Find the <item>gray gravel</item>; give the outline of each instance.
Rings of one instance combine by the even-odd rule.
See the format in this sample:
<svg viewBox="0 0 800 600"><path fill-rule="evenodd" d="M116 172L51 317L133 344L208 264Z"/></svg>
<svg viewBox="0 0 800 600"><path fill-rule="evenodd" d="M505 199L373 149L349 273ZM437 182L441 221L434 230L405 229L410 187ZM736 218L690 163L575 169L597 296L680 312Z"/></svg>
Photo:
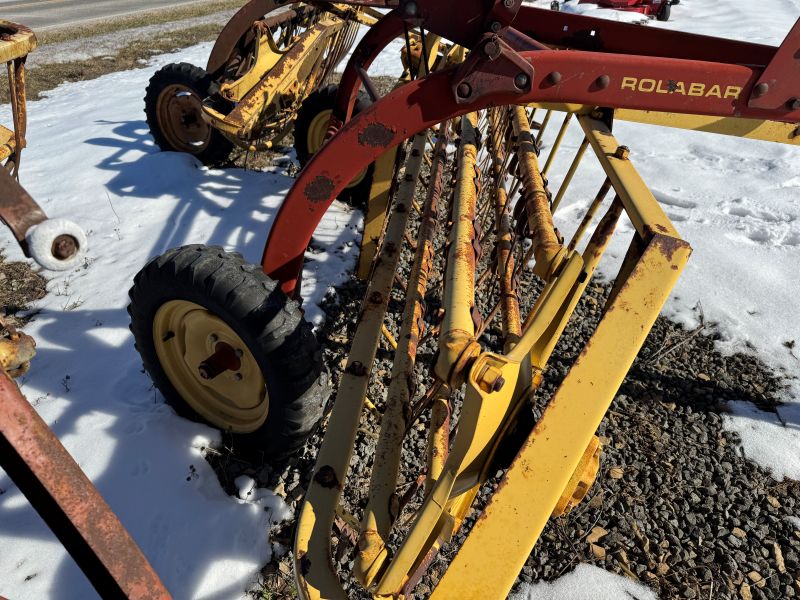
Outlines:
<svg viewBox="0 0 800 600"><path fill-rule="evenodd" d="M751 355L723 356L714 350L715 325L707 322L702 332L689 332L660 317L598 431L604 444L600 477L585 501L569 515L550 522L521 573L517 584L559 578L584 561L642 582L656 590L661 598L734 598L775 599L800 597L800 532L786 518L800 515L800 482L775 481L768 473L744 459L735 435L723 430L721 417L729 400L750 400L766 410L774 410L783 382ZM228 450L212 458L225 488L235 494L232 482L241 473L252 475L264 486L277 489L296 511L307 486L320 436L315 434L299 457L275 468ZM529 416L535 418L559 384L596 325L611 284L592 283L558 346ZM328 320L319 333L334 384L338 382L366 286L354 279L336 290L324 303ZM363 419L344 496L345 507L359 518L364 507L379 419L368 413ZM400 485L407 489L423 470L425 416L406 441ZM264 568L264 588L276 597L292 597L289 555ZM427 597L479 512L475 510L454 543L443 548L414 597ZM368 396L380 409L389 381L392 353L382 341ZM344 574L352 565L354 550L352 531L335 530L334 556ZM395 291L386 325L396 333L402 306L402 293ZM490 327L481 341L486 348L497 349L500 331ZM290 546L292 522L273 534L273 540ZM503 472L501 467L479 497L478 508L484 504ZM419 363L429 364L435 351L431 341L420 347ZM539 284L530 277L521 283L529 289L522 302L531 303ZM427 299L429 325L438 303L433 293ZM421 367L417 383L421 391L431 382ZM440 236L437 269L441 273L444 241ZM401 271L408 270L412 253L405 249ZM479 295L486 315L491 294ZM407 506L413 510L422 499L419 492ZM353 585L351 598L368 598Z"/></svg>

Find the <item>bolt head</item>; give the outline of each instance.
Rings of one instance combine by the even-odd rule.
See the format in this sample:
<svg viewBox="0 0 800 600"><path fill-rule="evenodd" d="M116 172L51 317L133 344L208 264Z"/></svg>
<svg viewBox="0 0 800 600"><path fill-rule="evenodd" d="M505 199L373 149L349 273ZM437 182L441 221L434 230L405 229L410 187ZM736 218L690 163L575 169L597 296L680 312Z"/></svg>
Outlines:
<svg viewBox="0 0 800 600"><path fill-rule="evenodd" d="M607 75L601 75L596 81L597 87L601 89L606 89L610 84L610 77Z"/></svg>
<svg viewBox="0 0 800 600"><path fill-rule="evenodd" d="M212 344L216 344L219 340L218 336L216 334L212 334L209 336L209 340Z"/></svg>
<svg viewBox="0 0 800 600"><path fill-rule="evenodd" d="M562 80L562 74L557 71L553 71L555 72L551 72L548 76L548 80L551 84L555 85L561 82Z"/></svg>
<svg viewBox="0 0 800 600"><path fill-rule="evenodd" d="M794 98L789 101L788 105L791 111L792 110L800 110L800 98Z"/></svg>
<svg viewBox="0 0 800 600"><path fill-rule="evenodd" d="M504 3L503 3L506 8L511 8L514 6L515 2L515 0L504 0Z"/></svg>
<svg viewBox="0 0 800 600"><path fill-rule="evenodd" d="M625 146L619 146L615 153L615 157L624 160L628 159L629 155L630 155L630 151L629 147Z"/></svg>
<svg viewBox="0 0 800 600"><path fill-rule="evenodd" d="M515 78L515 85L518 89L522 90L526 88L530 84L530 80L529 76L525 73L519 73Z"/></svg>
<svg viewBox="0 0 800 600"><path fill-rule="evenodd" d="M497 21L493 21L490 25L490 29L493 33L497 33L502 29L502 25L501 23Z"/></svg>
<svg viewBox="0 0 800 600"><path fill-rule="evenodd" d="M409 17L413 17L417 15L418 11L418 6L416 2L412 0L408 2L404 5L404 13Z"/></svg>
<svg viewBox="0 0 800 600"><path fill-rule="evenodd" d="M493 40L486 43L484 47L484 51L487 57L491 59L495 59L499 55L501 51L500 46L496 41Z"/></svg>
<svg viewBox="0 0 800 600"><path fill-rule="evenodd" d="M768 93L769 89L769 85L766 83L759 83L753 90L753 95L755 98L759 98L763 96Z"/></svg>
<svg viewBox="0 0 800 600"><path fill-rule="evenodd" d="M468 83L464 82L457 87L457 94L460 98L465 99L470 97L472 93L471 87Z"/></svg>

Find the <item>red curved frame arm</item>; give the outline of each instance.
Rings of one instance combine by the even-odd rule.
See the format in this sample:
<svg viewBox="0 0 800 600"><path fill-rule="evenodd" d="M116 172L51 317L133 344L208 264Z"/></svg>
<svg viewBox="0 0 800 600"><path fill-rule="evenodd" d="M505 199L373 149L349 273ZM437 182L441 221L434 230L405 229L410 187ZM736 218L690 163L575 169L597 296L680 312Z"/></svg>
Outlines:
<svg viewBox="0 0 800 600"><path fill-rule="evenodd" d="M474 60L472 75L477 73L481 91L466 100L457 98L453 88L465 77L464 65L413 81L378 101L343 127L315 156L300 174L274 220L262 258L262 267L267 274L281 283L282 288L289 296L299 296L299 283L305 251L317 226L330 205L352 179L384 153L414 135L445 120L496 105L548 102L727 117L738 117L793 122L800 122L800 110L785 106L776 110L766 110L748 105L754 89L765 71L764 67L698 60L580 51L536 50L517 55L532 65L535 74L528 91L509 91L507 77L499 74L500 67L509 65L501 60ZM360 55L365 67L402 29L402 21L394 11L370 31ZM358 87L358 64L354 53L347 70L339 101L347 100L347 113ZM759 50L760 57L766 58L767 51ZM648 83L632 85L632 81Z"/></svg>

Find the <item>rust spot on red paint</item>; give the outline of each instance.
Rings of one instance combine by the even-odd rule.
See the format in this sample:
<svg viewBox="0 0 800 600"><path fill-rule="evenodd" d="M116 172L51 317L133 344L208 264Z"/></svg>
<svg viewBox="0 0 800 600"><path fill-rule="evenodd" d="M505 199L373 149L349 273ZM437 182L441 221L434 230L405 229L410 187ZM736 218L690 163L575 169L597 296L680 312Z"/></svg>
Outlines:
<svg viewBox="0 0 800 600"><path fill-rule="evenodd" d="M395 136L396 130L388 127L381 123L372 123L364 128L364 130L359 134L358 139L360 145L375 148L386 148L391 144Z"/></svg>
<svg viewBox="0 0 800 600"><path fill-rule="evenodd" d="M320 175L307 185L304 191L305 196L313 203L316 203L328 201L331 197L335 188L335 183L328 177Z"/></svg>

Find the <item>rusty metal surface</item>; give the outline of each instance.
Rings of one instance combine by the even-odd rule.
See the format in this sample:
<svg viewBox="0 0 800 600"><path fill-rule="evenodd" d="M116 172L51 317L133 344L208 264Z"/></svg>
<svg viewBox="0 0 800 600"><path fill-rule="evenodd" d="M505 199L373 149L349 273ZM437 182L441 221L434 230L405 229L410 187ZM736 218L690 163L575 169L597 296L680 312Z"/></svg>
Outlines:
<svg viewBox="0 0 800 600"><path fill-rule="evenodd" d="M556 233L548 195L542 173L539 167L536 149L525 109L518 106L509 109L514 132L517 139L516 155L523 183L521 192L524 209L524 217L527 224L527 233L530 237L536 261L534 272L545 280L549 279L558 269L565 254L563 246Z"/></svg>
<svg viewBox="0 0 800 600"><path fill-rule="evenodd" d="M770 109L788 108L794 110L800 109L800 90L797 84L800 79L800 62L797 57L800 50L800 20L798 20L770 62L754 87L748 105L755 108Z"/></svg>
<svg viewBox="0 0 800 600"><path fill-rule="evenodd" d="M11 378L16 378L26 374L30 367L30 362L34 357L36 353L36 345L33 338L21 332L19 332L12 326L0 319L0 327L6 330L8 335L4 337L0 337L0 369L8 374Z"/></svg>
<svg viewBox="0 0 800 600"><path fill-rule="evenodd" d="M408 281L407 292L395 357L378 439L370 484L368 504L364 511L356 570L357 575L367 586L377 571L376 561L382 556L393 524L399 515L399 504L394 501L400 467L402 445L407 433L411 411L410 403L416 393L415 367L418 344L424 330L425 305L424 301L434 258L434 237L439 225L437 217L442 190L444 166L449 135L449 122L441 125L440 135L434 151L434 165L431 171L431 181L423 208L415 255ZM419 155L421 148L412 148L412 159Z"/></svg>
<svg viewBox="0 0 800 600"><path fill-rule="evenodd" d="M0 169L0 217L12 231L18 242L24 246L26 234L29 228L45 220L47 216L41 208L25 190L14 177L7 173L5 169Z"/></svg>
<svg viewBox="0 0 800 600"><path fill-rule="evenodd" d="M0 62L8 62L26 56L37 47L37 40L32 30L26 26L5 20L0 20Z"/></svg>
<svg viewBox="0 0 800 600"><path fill-rule="evenodd" d="M490 126L489 147L492 158L492 166L495 189L494 200L497 253L496 260L496 271L500 284L500 307L506 346L515 344L519 340L522 331L519 301L517 295L514 275L516 263L513 254L514 235L513 230L513 219L509 209L508 194L505 181L506 173L504 166L509 155L505 148L510 139L511 129L507 116L507 109L501 108L490 110Z"/></svg>
<svg viewBox="0 0 800 600"><path fill-rule="evenodd" d="M251 0L236 13L227 23L218 37L210 54L206 69L208 73L214 75L225 66L234 53L240 41L251 29L254 23L264 16L273 12L286 3L273 0Z"/></svg>
<svg viewBox="0 0 800 600"><path fill-rule="evenodd" d="M171 597L136 544L106 503L57 438L22 395L14 382L4 372L0 374L0 464L59 539L103 599L167 600Z"/></svg>

